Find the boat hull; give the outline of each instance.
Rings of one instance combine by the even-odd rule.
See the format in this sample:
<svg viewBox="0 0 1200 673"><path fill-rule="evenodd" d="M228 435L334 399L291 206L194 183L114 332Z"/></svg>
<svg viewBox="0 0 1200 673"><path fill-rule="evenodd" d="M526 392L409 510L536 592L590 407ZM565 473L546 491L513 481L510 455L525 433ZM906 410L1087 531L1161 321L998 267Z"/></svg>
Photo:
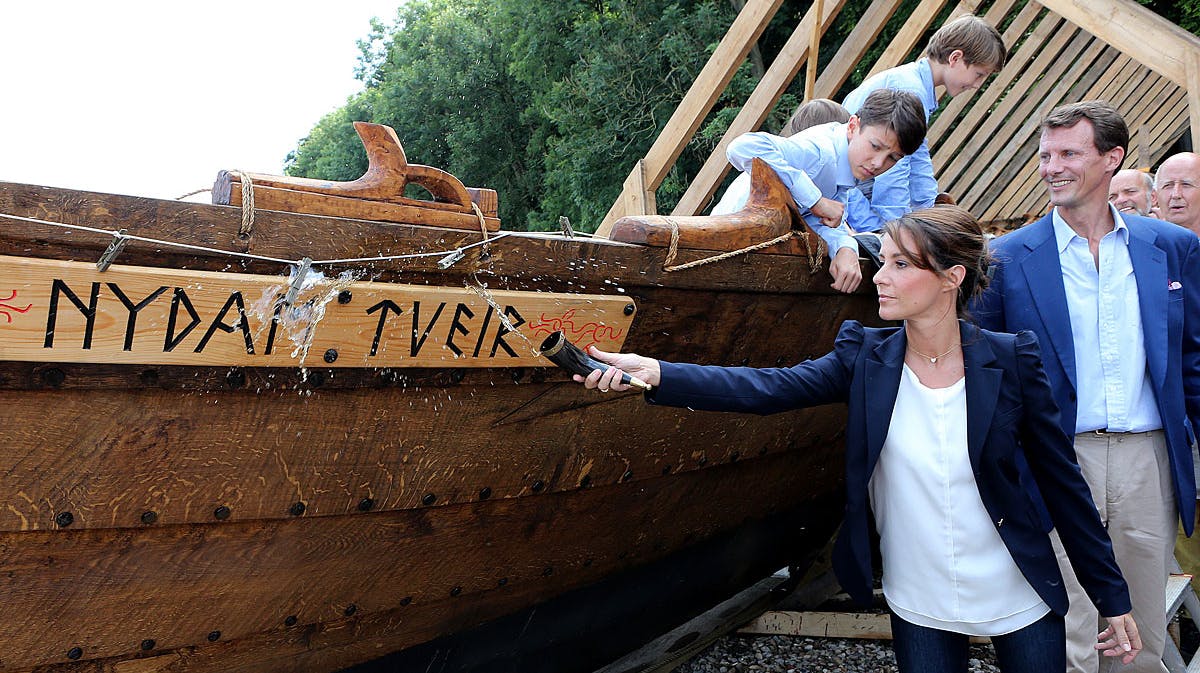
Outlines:
<svg viewBox="0 0 1200 673"><path fill-rule="evenodd" d="M630 580L651 567L669 570L700 548L711 561L703 587L678 591L654 627L623 617L631 643L715 594L732 591L824 544L840 515L842 409L831 407L761 417L648 407L639 396L584 393L565 373L550 366L264 367L44 361L0 360L0 395L9 421L0 452L9 468L0 481L8 500L0 517L0 584L9 598L0 641L0 670L334 671L406 650L413 658L477 627L557 603L617 615L671 582ZM373 282L455 287L476 283L497 291L627 296L638 307L622 348L668 359L777 367L824 353L843 319L872 317L872 296L835 294L802 256L757 254L677 273L663 272L664 249L585 239L511 234L441 269L442 255L328 265L330 271L362 268ZM198 271L287 275L287 266L261 258L341 259L375 253L450 251L478 242L480 233L260 211L249 237L239 237L240 210L0 183L0 256L85 261L99 258L111 237L57 226L72 223L205 247L209 252L131 240L114 264ZM592 655L528 631L519 638L530 652L559 649L581 663L619 654L600 648ZM595 587L609 586L615 612L601 611ZM773 538L790 525L796 537L783 543ZM762 531L738 542L736 530Z"/></svg>

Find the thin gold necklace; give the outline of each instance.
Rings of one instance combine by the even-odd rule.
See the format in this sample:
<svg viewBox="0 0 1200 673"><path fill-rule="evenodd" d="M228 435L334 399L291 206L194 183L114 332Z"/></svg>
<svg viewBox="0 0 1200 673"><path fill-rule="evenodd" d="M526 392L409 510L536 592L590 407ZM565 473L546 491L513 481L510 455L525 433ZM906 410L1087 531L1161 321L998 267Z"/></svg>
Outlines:
<svg viewBox="0 0 1200 673"><path fill-rule="evenodd" d="M931 356L921 352L914 347L910 343L907 348L914 353L930 361L930 364L935 365L939 359L949 354L957 348L961 344L957 343L953 344L949 349L935 356Z"/></svg>

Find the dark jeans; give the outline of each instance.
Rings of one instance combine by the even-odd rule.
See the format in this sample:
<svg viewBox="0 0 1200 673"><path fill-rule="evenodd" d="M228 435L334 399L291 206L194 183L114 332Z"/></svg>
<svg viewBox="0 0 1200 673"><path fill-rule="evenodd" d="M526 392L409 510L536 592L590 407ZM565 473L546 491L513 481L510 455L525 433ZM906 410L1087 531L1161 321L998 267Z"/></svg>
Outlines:
<svg viewBox="0 0 1200 673"><path fill-rule="evenodd" d="M965 673L968 669L968 653L969 637L963 634L914 625L892 614L891 619L895 653L900 673ZM1015 632L991 638L1000 670L1004 673L1041 673L1065 670L1065 630L1063 618L1051 612L1036 622Z"/></svg>

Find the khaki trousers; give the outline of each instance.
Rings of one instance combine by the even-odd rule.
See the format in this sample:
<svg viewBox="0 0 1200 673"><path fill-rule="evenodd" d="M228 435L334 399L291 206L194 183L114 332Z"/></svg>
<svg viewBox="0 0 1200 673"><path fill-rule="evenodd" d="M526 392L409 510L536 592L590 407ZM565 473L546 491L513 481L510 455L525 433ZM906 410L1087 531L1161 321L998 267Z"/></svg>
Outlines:
<svg viewBox="0 0 1200 673"><path fill-rule="evenodd" d="M1101 657L1095 647L1097 633L1107 626L1078 582L1055 532L1052 537L1070 600L1070 608L1066 617L1067 671L1071 673L1094 673L1106 671L1166 673L1162 658L1166 635L1165 587L1175 540L1175 503L1164 434L1160 431L1138 433L1082 433L1075 436L1074 444L1079 464L1113 544L1116 559L1130 589L1133 616L1145 647L1132 664L1125 666L1116 658Z"/></svg>

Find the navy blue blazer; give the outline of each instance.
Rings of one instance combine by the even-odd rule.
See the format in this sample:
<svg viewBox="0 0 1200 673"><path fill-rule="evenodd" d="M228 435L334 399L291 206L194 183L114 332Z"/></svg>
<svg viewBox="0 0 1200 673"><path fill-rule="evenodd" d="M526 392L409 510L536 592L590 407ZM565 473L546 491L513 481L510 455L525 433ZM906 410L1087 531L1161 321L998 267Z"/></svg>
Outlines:
<svg viewBox="0 0 1200 673"><path fill-rule="evenodd" d="M1195 234L1179 226L1151 218L1122 216L1129 230L1128 250L1137 282L1147 364L1169 454L1175 496L1184 530L1190 536L1194 525L1196 489L1191 450L1200 422L1200 244ZM993 240L992 247L996 261L992 284L971 309L982 328L1007 332L1030 330L1036 333L1047 354L1044 363L1065 433L1074 435L1077 415L1077 378L1073 338L1051 214L1038 221Z"/></svg>
<svg viewBox="0 0 1200 673"><path fill-rule="evenodd" d="M1103 616L1116 616L1131 611L1128 591L1087 486L1078 467L1070 437L1062 429L1041 362L1036 336L1028 332L1016 335L992 333L960 321L964 357L969 456L981 499L1004 543L1025 578L1056 615L1066 614L1068 599L1048 533L1030 488L1040 491L1082 585ZM868 328L849 320L841 328L832 353L788 368L764 369L704 366L661 362L661 384L646 397L653 403L697 409L765 414L835 402L847 402L845 520L835 544L833 566L842 586L854 599L867 604L872 598L871 522L868 486L889 428L906 352L906 334L901 328Z"/></svg>

